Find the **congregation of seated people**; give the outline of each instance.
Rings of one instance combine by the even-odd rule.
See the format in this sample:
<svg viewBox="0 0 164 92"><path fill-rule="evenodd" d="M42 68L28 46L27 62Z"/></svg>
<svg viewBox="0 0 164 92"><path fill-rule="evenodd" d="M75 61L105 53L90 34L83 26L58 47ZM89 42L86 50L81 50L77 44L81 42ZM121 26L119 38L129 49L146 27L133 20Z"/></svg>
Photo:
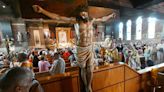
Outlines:
<svg viewBox="0 0 164 92"><path fill-rule="evenodd" d="M94 47L94 56L95 66L98 66L104 64L104 62L111 63L121 62L125 63L131 67L132 68L136 70L142 69L149 66L153 66L153 65L162 63L164 60L164 54L163 50L164 44L163 40L161 40L161 43L152 44L144 43L140 41L132 43L131 42L125 43L114 39L109 42L110 44L105 45L101 44L95 44ZM3 70L6 69L14 67L26 67L32 71L37 72L49 72L52 74L60 73L64 73L66 68L69 67L76 67L78 66L77 57L77 52L75 48L67 48L51 50L47 49L35 49L37 48L33 49L23 50L18 53L19 52L13 52L9 55L5 55L2 51L0 54L0 67L1 71L5 71Z"/></svg>
<svg viewBox="0 0 164 92"><path fill-rule="evenodd" d="M9 54L5 54L2 52L0 52L0 84L3 83L4 85L0 85L0 92L12 92L9 90L22 90L18 88L7 89L3 86L9 84L3 82L9 79L7 78L10 78L10 76L14 76L15 73L12 73L15 71L21 75L23 74L23 76L27 72L31 74L30 78L34 77L35 73L42 73L47 72L52 75L60 74L64 74L65 73L67 68L70 67L78 67L77 56L77 52L75 48L68 48L51 50L47 49L39 49L37 48L33 49L23 50L19 52L12 52ZM95 61L94 65L97 66L103 65L106 63L115 63L122 62L126 64L132 68L133 69L138 70L142 69L146 67L153 66L153 65L163 63L164 59L164 43L162 40L161 43L151 44L139 42L131 43L124 43L113 39L113 40L110 41L108 45L99 44L95 44L94 47L94 61ZM28 88L26 84L27 89L25 90L30 90L32 85L30 82L28 85ZM11 86L15 85L11 83L10 86ZM10 81L14 83L17 81ZM18 77L16 79L20 77L18 75Z"/></svg>
<svg viewBox="0 0 164 92"><path fill-rule="evenodd" d="M95 44L95 49L94 47L95 53L94 57L97 65L101 64L101 62L106 62L110 63L117 62L121 62L125 63L131 67L132 68L136 70L142 69L146 67L152 66L156 64L159 64L164 62L164 40L160 40L162 41L159 43L151 43L145 42L145 43L141 41L137 41L132 43L133 42L121 42L118 40L117 41L114 39L109 42L111 43L106 45L100 44Z"/></svg>
<svg viewBox="0 0 164 92"><path fill-rule="evenodd" d="M76 54L75 50L74 50L70 48L61 49L55 50L42 49L38 49L34 48L36 49L24 50L20 51L19 53L17 52L14 53L13 51L10 55L10 56L6 54L6 56L4 53L0 53L0 70L8 69L14 67L25 67L34 72L47 72L47 71L51 73L51 74L64 73L66 67L73 67L77 66L77 61Z"/></svg>

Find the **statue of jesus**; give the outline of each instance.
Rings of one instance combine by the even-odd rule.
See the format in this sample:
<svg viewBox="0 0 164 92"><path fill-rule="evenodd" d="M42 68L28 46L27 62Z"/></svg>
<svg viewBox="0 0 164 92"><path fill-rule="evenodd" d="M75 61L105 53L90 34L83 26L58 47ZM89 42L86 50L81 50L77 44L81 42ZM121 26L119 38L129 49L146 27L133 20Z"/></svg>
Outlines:
<svg viewBox="0 0 164 92"><path fill-rule="evenodd" d="M68 22L75 22L75 28L78 40L77 41L77 53L78 63L81 70L81 77L85 87L86 92L92 92L91 83L92 83L93 71L94 67L93 52L93 46L92 42L93 34L93 23L97 21L98 22L103 22L107 21L107 20L115 17L115 15L114 13L110 15L102 17L103 18L95 18L91 19L88 14L87 9L88 11L88 7L86 6L84 7L80 6L78 13L78 14L75 19L75 17L70 17L61 16L55 13L50 12L44 9L37 5L33 5L33 8L35 12L44 14L45 15L53 19Z"/></svg>

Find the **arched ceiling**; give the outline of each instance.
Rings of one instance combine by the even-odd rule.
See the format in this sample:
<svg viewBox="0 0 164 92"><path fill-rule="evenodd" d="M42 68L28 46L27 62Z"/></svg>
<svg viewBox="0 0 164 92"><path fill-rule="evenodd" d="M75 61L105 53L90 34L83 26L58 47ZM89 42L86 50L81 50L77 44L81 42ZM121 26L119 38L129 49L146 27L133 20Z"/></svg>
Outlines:
<svg viewBox="0 0 164 92"><path fill-rule="evenodd" d="M164 2L161 2L161 3L153 5L153 6L148 7L148 9L154 11L159 12L164 14Z"/></svg>
<svg viewBox="0 0 164 92"><path fill-rule="evenodd" d="M88 0L89 4L89 5L93 6L102 7L110 8L114 9L119 10L120 14L120 17L125 17L129 18L133 17L142 16L148 17L149 16L154 16L158 18L162 18L163 20L164 16L164 8L163 10L164 6L163 5L164 1L162 0L102 0L104 1L100 0Z"/></svg>
<svg viewBox="0 0 164 92"><path fill-rule="evenodd" d="M164 13L164 1L162 0L2 0L0 1L3 5L4 4L8 7L4 8L1 6L4 6L0 4L0 16L5 15L9 16L13 16L17 18L21 18L20 17L28 19L39 18L44 18L49 19L45 16L40 14L35 13L32 8L32 5L37 4L48 10L52 12L57 13L61 15L67 16L71 16L73 13L73 12L78 5L85 4L88 2L90 6L103 7L109 8L108 9L108 10L106 9L108 12L109 13L113 11L112 9L114 9L119 10L121 16L134 16L134 14L132 13L136 12L140 14L140 11L143 10L141 13L154 11L158 14L161 14L162 17ZM101 13L105 10L104 9L98 9L94 7L95 8L91 8L90 12L91 16L100 16L104 15ZM97 15L97 12L100 12L101 11L102 12ZM95 10L99 10L99 11L95 11ZM110 7L111 9L109 9Z"/></svg>

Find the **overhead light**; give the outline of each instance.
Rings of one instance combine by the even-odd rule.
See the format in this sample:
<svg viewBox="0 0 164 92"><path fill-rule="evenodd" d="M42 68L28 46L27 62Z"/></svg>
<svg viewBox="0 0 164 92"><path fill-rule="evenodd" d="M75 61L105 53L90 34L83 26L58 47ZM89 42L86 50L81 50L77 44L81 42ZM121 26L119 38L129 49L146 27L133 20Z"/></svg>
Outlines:
<svg viewBox="0 0 164 92"><path fill-rule="evenodd" d="M6 6L4 5L1 7L6 8Z"/></svg>

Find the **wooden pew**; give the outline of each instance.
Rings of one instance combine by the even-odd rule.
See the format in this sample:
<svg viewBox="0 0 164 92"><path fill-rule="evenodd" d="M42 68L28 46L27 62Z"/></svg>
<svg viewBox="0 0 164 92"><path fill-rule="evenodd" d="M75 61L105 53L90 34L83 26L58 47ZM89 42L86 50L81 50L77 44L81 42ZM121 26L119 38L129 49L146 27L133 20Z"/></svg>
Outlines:
<svg viewBox="0 0 164 92"><path fill-rule="evenodd" d="M33 67L33 72L35 72L35 73L39 72L39 68L37 67Z"/></svg>
<svg viewBox="0 0 164 92"><path fill-rule="evenodd" d="M38 77L36 78L41 77L50 76L51 74L50 75L49 71L45 72L35 72L35 77ZM66 68L65 72L69 72L78 71L79 69L79 67L66 67Z"/></svg>
<svg viewBox="0 0 164 92"><path fill-rule="evenodd" d="M65 73L66 72L76 71L79 70L79 67L66 67Z"/></svg>
<svg viewBox="0 0 164 92"><path fill-rule="evenodd" d="M150 71L146 71L146 69L143 73L143 70L137 71L134 70L125 64L120 64L116 63L118 64L112 64L101 66L100 66L94 70L94 74L93 78L92 85L93 92L150 92L150 88L147 84L148 81L150 81L149 76L150 78ZM44 76L37 76L37 79L41 84L46 92L80 92L79 72L78 70L75 70L67 72L65 74L53 75L48 75L48 74ZM164 70L164 65L158 70Z"/></svg>
<svg viewBox="0 0 164 92"><path fill-rule="evenodd" d="M39 68L37 67L33 67L33 71L36 73L39 72ZM66 71L68 71L74 69L74 67L68 66L67 68L66 66ZM69 63L68 63L69 65L71 64ZM50 66L49 69L51 68Z"/></svg>
<svg viewBox="0 0 164 92"><path fill-rule="evenodd" d="M135 71L130 68L126 65L118 64L110 64L112 65L108 65L101 67L99 67L99 69L94 71L94 75L92 84L93 92L139 92L139 85L140 87L139 80L139 74Z"/></svg>
<svg viewBox="0 0 164 92"><path fill-rule="evenodd" d="M102 66L98 67L98 69L94 71L94 75L92 84L93 92L124 92L124 90L128 90L125 92L129 92L129 90L133 90L130 92L137 92L137 91L132 91L134 90L138 89L138 87L136 88L132 86L134 88L129 89L125 89L125 85L123 84L126 84L126 86L129 86L133 84L133 82L139 81L138 80L139 74L136 73L136 71L134 71L129 68L124 68L127 67L127 66L123 64L114 64L110 65ZM79 75L78 70L74 71L66 72L66 74L54 75L49 75L42 77L44 76L37 76L37 79L41 84L45 90L45 92L80 92L80 90ZM130 81L128 80L132 80L132 84L128 82ZM128 75L130 71L131 75ZM127 75L129 76L125 76L125 72ZM108 90L114 90L112 91L106 91ZM124 71L127 70L127 72ZM136 85L135 83L134 85Z"/></svg>
<svg viewBox="0 0 164 92"><path fill-rule="evenodd" d="M36 78L40 83L42 86L44 90L44 92L81 92L79 91L80 89L80 88L78 84L79 84L78 73L78 71L74 71L72 72L68 72L64 74L50 75L49 75L42 77L40 76Z"/></svg>
<svg viewBox="0 0 164 92"><path fill-rule="evenodd" d="M139 84L141 84L141 88L142 92L151 92L152 91L151 78L151 71L153 68L157 68L159 72L163 72L164 70L164 63L161 64L160 64L150 67L148 67L144 69L138 71L138 72L140 75L140 79L141 83ZM158 90L157 88L157 92L164 92L164 90L162 91L158 91ZM159 83L161 78L162 79L160 75L160 79L158 79ZM163 78L164 80L164 77Z"/></svg>

